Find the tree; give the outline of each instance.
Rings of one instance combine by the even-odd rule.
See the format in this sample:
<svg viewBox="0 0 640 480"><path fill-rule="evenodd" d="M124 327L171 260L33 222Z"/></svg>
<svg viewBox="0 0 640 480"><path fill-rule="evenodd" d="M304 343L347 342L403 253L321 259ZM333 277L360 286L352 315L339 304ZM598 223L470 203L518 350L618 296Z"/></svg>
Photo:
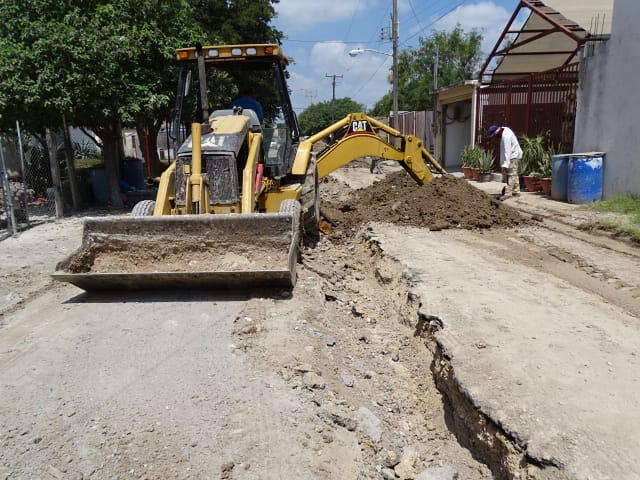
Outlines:
<svg viewBox="0 0 640 480"><path fill-rule="evenodd" d="M61 127L63 115L70 123L92 128L102 139L105 162L113 206L121 206L118 179L122 125L128 125L149 131L151 163L157 166L156 134L163 120L169 117L174 101L177 66L174 48L199 42L273 41L282 35L267 24L275 14L273 7L277 0L203 0L193 5L186 0L163 1L151 0L32 0L3 0L0 4L0 96L0 121L11 126L17 118L34 131L40 131L45 127Z"/></svg>
<svg viewBox="0 0 640 480"><path fill-rule="evenodd" d="M438 68L438 86L448 86L458 84L473 77L479 66L482 55L480 48L483 36L476 29L465 33L458 24L451 32L437 31L427 38L420 38L418 48L410 48L399 53L398 60L398 110L421 110L432 108L432 96L434 88L433 77L435 67L436 51L439 57ZM376 103L372 111L373 115L387 115L392 108L392 94L389 93Z"/></svg>
<svg viewBox="0 0 640 480"><path fill-rule="evenodd" d="M186 0L170 2L119 0L109 1L68 0L64 1L36 0L29 2L6 0L0 6L0 81L9 85L0 99L0 112L7 121L21 120L32 130L39 131L44 127L61 127L63 115L73 124L90 127L102 138L106 170L111 190L112 205L123 206L119 191L118 170L122 123L133 124L138 120L168 116L172 95L168 90L169 83L173 86L175 74L175 44L179 41L189 41L195 37L189 4Z"/></svg>
<svg viewBox="0 0 640 480"><path fill-rule="evenodd" d="M207 35L201 42L206 40L215 42L219 39L228 44L257 43L278 43L282 38L282 33L269 24L276 14L274 6L280 0L196 0L192 2L195 20Z"/></svg>
<svg viewBox="0 0 640 480"><path fill-rule="evenodd" d="M278 0L198 0L194 2L161 2L162 12L157 11L157 2L149 0L141 4L136 23L144 24L144 18L154 18L154 22L142 31L138 42L142 53L153 53L139 61L139 77L153 81L151 90L146 83L142 85L147 101L134 116L134 121L140 140L148 134L149 148L146 157L150 159L152 175L160 174L160 165L157 153L157 135L164 120L169 118L175 101L175 92L178 67L175 57L175 48L194 45L198 42L204 44L266 43L274 43L282 37L281 33L269 24L276 12L273 6ZM242 87L235 79L214 74L208 79L211 105L226 106ZM275 116L274 105L278 102L268 89L260 89L264 92L263 99L265 113L270 112ZM141 141L142 146L146 151L146 143Z"/></svg>
<svg viewBox="0 0 640 480"><path fill-rule="evenodd" d="M332 124L332 101L329 101L312 104L303 111L299 116L300 131L302 135L312 135L319 132ZM364 106L352 100L351 98L346 97L335 100L334 108L335 108L333 117L336 121L351 113L364 111Z"/></svg>

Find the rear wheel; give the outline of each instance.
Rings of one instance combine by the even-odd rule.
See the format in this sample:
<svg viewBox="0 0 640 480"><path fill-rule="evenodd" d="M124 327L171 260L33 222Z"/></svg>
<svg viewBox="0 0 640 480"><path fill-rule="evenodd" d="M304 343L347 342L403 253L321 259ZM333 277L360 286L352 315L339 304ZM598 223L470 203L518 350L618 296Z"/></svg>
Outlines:
<svg viewBox="0 0 640 480"><path fill-rule="evenodd" d="M300 199L302 207L302 225L306 240L314 242L318 240L319 236L318 228L320 219L319 194L319 182L316 159L315 155L312 155L307 169Z"/></svg>
<svg viewBox="0 0 640 480"><path fill-rule="evenodd" d="M152 216L155 208L155 200L144 200L137 203L132 209L131 216L137 217Z"/></svg>

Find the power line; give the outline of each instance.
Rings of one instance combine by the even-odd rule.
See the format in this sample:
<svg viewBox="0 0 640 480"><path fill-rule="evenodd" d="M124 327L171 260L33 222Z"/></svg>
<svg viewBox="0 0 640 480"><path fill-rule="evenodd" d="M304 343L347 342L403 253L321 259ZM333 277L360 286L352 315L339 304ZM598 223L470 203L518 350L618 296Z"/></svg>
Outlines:
<svg viewBox="0 0 640 480"><path fill-rule="evenodd" d="M353 94L354 97L361 92L364 88L375 76L382 67L387 62L388 58L385 58L383 61L373 73L365 82L361 84L359 89Z"/></svg>
<svg viewBox="0 0 640 480"><path fill-rule="evenodd" d="M427 25L427 27L433 26L436 23L454 11L465 3L466 3L470 0L462 0L457 4L451 8ZM420 33L421 32L417 32L404 40L402 45L406 45L409 40L410 40Z"/></svg>
<svg viewBox="0 0 640 480"><path fill-rule="evenodd" d="M408 2L414 17L416 21L418 26L425 36L427 35L425 30L421 23L421 22L417 15L412 2L410 1L412 0L408 0Z"/></svg>
<svg viewBox="0 0 640 480"><path fill-rule="evenodd" d="M345 35L344 36L345 39L349 38L348 37L353 24L353 22L358 11L360 6L361 0L358 0L358 2L351 17L351 19Z"/></svg>

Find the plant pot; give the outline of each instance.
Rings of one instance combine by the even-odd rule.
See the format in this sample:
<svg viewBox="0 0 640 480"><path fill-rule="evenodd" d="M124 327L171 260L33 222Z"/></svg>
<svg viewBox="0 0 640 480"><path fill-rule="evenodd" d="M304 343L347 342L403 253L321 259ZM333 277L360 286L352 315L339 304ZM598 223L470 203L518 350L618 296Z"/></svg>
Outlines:
<svg viewBox="0 0 640 480"><path fill-rule="evenodd" d="M551 193L551 186L552 180L549 176L545 178L541 178L539 182L542 192L546 195L550 195Z"/></svg>
<svg viewBox="0 0 640 480"><path fill-rule="evenodd" d="M478 181L481 182L488 182L492 181L492 176L491 172L480 172Z"/></svg>
<svg viewBox="0 0 640 480"><path fill-rule="evenodd" d="M472 168L472 179L478 181L479 179L480 173L480 169L478 168Z"/></svg>
<svg viewBox="0 0 640 480"><path fill-rule="evenodd" d="M472 176L471 167L465 166L462 167L464 176L466 179L470 179Z"/></svg>
<svg viewBox="0 0 640 480"><path fill-rule="evenodd" d="M533 176L526 175L522 178L524 179L525 187L528 192L535 192L539 191L539 187L538 183Z"/></svg>

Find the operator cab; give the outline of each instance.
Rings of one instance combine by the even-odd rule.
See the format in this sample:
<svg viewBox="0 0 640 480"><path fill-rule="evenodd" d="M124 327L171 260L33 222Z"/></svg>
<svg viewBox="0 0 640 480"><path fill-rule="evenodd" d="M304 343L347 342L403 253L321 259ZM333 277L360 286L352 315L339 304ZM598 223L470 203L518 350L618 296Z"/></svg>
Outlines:
<svg viewBox="0 0 640 480"><path fill-rule="evenodd" d="M181 68L178 81L173 131L179 131L183 107L186 103L195 109L196 121L204 123L218 116L240 114L248 117L251 131L261 131L263 135L263 154L264 176L277 179L284 177L290 173L299 141L299 129L286 84L285 69L289 61L276 44L253 44L245 45L201 46L177 49L177 55ZM210 116L208 112L209 98L219 105L227 105L232 98L225 97L225 92L234 85L239 88L249 85L259 88L266 119L261 125L254 111L247 109L225 109L215 110ZM198 87L195 97L195 102L189 103L186 99L192 74L197 78ZM212 85L225 87L214 91ZM181 143L176 139L175 144Z"/></svg>

